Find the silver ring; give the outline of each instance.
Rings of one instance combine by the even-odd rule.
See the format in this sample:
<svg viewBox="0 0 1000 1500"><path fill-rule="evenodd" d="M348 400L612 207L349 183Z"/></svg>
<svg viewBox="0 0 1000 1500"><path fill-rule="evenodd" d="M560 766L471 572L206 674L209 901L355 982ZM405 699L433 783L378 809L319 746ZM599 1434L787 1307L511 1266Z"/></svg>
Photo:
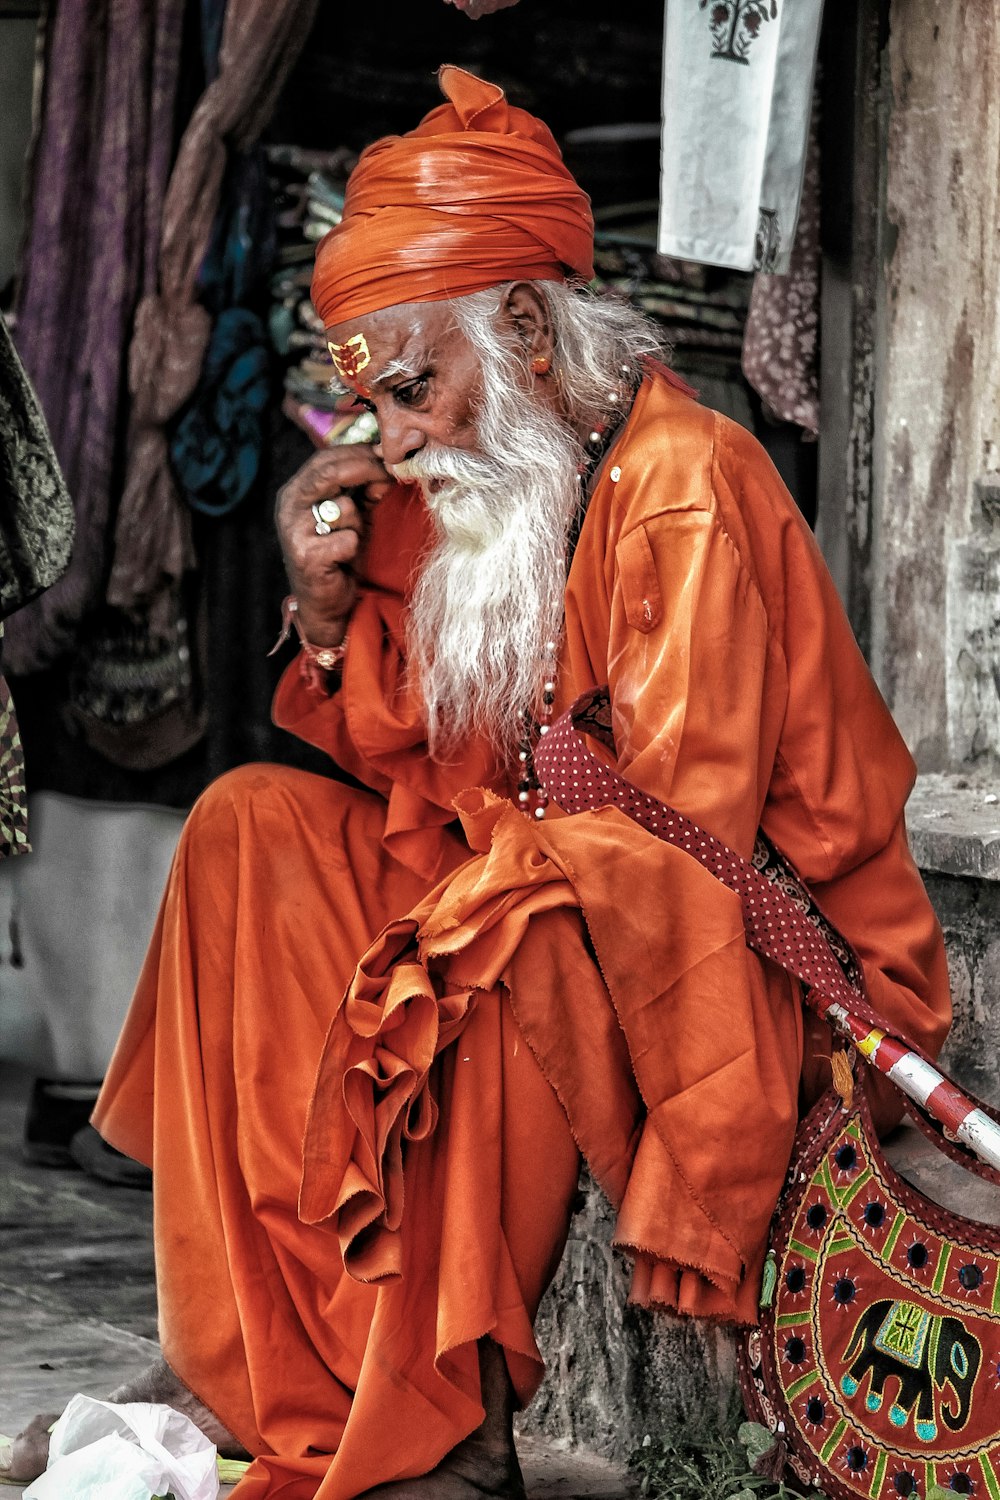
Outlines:
<svg viewBox="0 0 1000 1500"><path fill-rule="evenodd" d="M342 516L342 509L334 499L325 499L320 502L312 504L311 509L314 518L316 534L322 536L328 535L332 532L334 523Z"/></svg>

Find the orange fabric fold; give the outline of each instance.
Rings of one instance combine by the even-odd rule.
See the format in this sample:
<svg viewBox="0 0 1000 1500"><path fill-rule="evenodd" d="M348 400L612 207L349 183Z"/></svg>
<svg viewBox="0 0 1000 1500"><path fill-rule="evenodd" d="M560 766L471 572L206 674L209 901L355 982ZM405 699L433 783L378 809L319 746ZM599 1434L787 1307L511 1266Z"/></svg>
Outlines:
<svg viewBox="0 0 1000 1500"><path fill-rule="evenodd" d="M436 1055L455 1040L466 1024L473 995L467 990L439 997L430 978L417 959L414 922L398 920L384 931L377 946L361 959L347 995L338 1012L325 1045L306 1130L306 1155L319 1169L305 1173L299 1198L299 1215L306 1223L336 1222L345 1268L358 1281L381 1282L400 1276L404 1143L428 1139L437 1121L438 1105L429 1088L429 1073Z"/></svg>
<svg viewBox="0 0 1000 1500"><path fill-rule="evenodd" d="M507 104L503 91L456 66L443 66L438 76L448 103L433 109L411 133L381 139L363 152L348 184L343 219L319 244L312 285L312 300L326 327L401 303L443 300L513 279L564 280L569 272L588 281L592 276L593 223L588 198L569 173L548 127L528 112Z"/></svg>
<svg viewBox="0 0 1000 1500"><path fill-rule="evenodd" d="M394 1274L397 1263L399 1144L408 1127L399 1104L386 1101L404 1064L406 1108L432 1130L437 1107L423 1098L430 1059L461 1030L470 996L502 990L566 1112L571 1131L615 1208L626 1208L615 1239L650 1263L672 1268L674 1291L664 1275L637 1282L639 1293L698 1314L754 1321L762 1241L794 1134L801 1045L801 1017L796 986L779 975L768 982L758 961L745 948L738 898L682 852L667 848L614 810L536 825L503 800L471 791L458 800L469 844L487 851L468 861L415 908L408 922L389 925L363 959L333 1023L319 1072L305 1145L302 1204L310 1221L331 1216L350 1269L362 1237L366 1274ZM603 872L611 865L621 887L647 892L641 911L608 911ZM629 1107L607 1111L602 1080L617 1076L636 1080ZM555 956L546 929L554 916L559 962L535 963L541 946ZM643 946L656 962L620 964L613 955L641 953ZM561 1040L579 1034L592 1039L589 1055ZM359 1217L355 1195L365 1183L365 1211ZM742 1114L731 1110L732 1094L748 1101ZM714 1120L708 1140L698 1136L701 1123ZM358 1047L368 1066L353 1061Z"/></svg>

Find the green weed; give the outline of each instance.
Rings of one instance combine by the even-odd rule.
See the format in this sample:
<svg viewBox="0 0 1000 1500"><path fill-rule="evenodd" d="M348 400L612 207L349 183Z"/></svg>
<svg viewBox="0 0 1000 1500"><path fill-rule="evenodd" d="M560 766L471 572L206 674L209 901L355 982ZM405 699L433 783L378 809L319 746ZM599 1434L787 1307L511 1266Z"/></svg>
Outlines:
<svg viewBox="0 0 1000 1500"><path fill-rule="evenodd" d="M648 1437L628 1462L640 1481L640 1494L650 1500L825 1500L821 1493L811 1488L804 1491L752 1472L755 1462L773 1445L773 1436L766 1428L754 1423L732 1421L710 1430L707 1425L695 1430L671 1432L656 1439Z"/></svg>

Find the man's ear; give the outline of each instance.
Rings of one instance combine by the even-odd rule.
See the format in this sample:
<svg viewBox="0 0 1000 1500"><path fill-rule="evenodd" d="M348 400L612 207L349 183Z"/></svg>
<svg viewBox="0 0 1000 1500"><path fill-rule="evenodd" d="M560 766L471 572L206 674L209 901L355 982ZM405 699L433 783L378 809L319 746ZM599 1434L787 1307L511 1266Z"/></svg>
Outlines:
<svg viewBox="0 0 1000 1500"><path fill-rule="evenodd" d="M501 315L508 320L521 341L530 367L535 375L543 377L551 372L554 355L554 342L547 303L534 285L527 282L516 282L507 287L501 307Z"/></svg>

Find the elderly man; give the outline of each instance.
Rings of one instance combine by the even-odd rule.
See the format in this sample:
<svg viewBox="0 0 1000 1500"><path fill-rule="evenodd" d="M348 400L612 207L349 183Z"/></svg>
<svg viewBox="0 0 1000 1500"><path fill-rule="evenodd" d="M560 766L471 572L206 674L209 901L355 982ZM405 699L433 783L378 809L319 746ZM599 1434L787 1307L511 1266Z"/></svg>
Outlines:
<svg viewBox="0 0 1000 1500"><path fill-rule="evenodd" d="M339 374L378 415L379 445L318 455L281 493L277 516L294 594L285 608L303 643L276 696L277 721L328 751L337 769L329 780L275 767L246 767L211 786L188 820L144 974L95 1118L108 1140L153 1166L163 1365L129 1395L175 1400L221 1442L243 1446L256 1460L239 1494L275 1500L523 1495L510 1424L543 1376L532 1321L563 1247L582 1154L617 1210L616 1240L634 1260L633 1297L686 1314L753 1323L768 1219L785 1169L800 1102L828 1081L829 1040L804 1022L797 983L746 949L738 901L697 862L609 808L566 815L547 798L534 764L540 731L582 693L608 683L618 771L749 858L759 826L784 850L861 957L875 1005L931 1050L941 1042L949 1010L941 936L906 848L902 813L914 770L862 661L814 542L765 457L746 433L698 405L660 362L655 330L624 306L589 296L592 219L546 128L477 78L444 68L445 102L408 135L370 147L351 181L344 221L319 248L313 291Z"/></svg>

